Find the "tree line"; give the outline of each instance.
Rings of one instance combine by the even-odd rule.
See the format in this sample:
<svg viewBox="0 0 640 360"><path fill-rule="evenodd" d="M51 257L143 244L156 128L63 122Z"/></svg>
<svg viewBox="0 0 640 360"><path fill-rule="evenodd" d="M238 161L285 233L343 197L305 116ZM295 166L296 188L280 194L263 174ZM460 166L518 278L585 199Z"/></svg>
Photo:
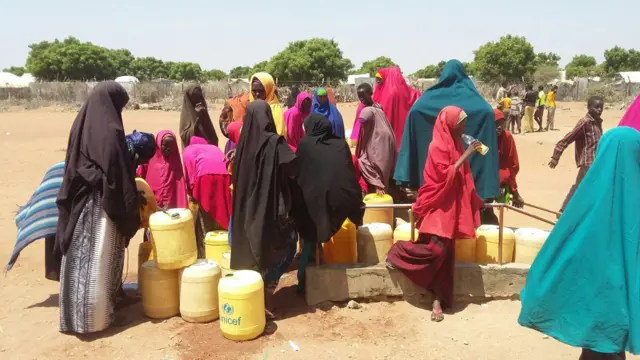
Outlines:
<svg viewBox="0 0 640 360"><path fill-rule="evenodd" d="M349 59L344 57L338 43L333 40L316 38L291 42L287 47L269 59L250 66L237 66L228 73L218 69L202 69L198 63L165 61L152 57L135 58L128 49L110 49L87 42L82 42L73 36L62 40L44 41L29 45L30 49L25 66L13 66L3 70L20 76L27 71L42 81L77 81L114 79L119 76L132 75L143 81L166 79L177 81L200 81L221 80L229 78L248 78L251 74L262 71L270 72L280 83L295 82L315 83L321 81L327 83L343 80L350 74L368 73L372 77L379 68L397 65L391 58L384 56L364 62L358 70ZM474 60L464 64L467 73L487 82L519 81L546 82L559 77L559 64L561 57L554 53L537 53L525 37L507 35L494 42L488 42L474 51ZM594 56L576 55L566 67L568 78L589 76L612 77L618 72L640 70L640 51L615 47L604 52L605 61L598 64ZM418 78L439 78L446 61L441 61L437 64L429 65L411 75Z"/></svg>

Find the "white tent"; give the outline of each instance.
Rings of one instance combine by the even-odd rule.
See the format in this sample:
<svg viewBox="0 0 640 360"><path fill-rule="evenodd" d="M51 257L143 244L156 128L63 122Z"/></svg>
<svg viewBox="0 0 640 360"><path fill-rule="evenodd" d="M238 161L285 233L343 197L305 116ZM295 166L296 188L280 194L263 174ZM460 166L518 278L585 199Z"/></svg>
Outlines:
<svg viewBox="0 0 640 360"><path fill-rule="evenodd" d="M135 84L137 84L141 82L134 76L120 76L115 79L116 82L122 85L129 94L131 96L133 96L132 92L135 87Z"/></svg>
<svg viewBox="0 0 640 360"><path fill-rule="evenodd" d="M22 77L17 76L11 73L5 72L0 72L0 88L21 88L28 87L30 83L35 82L35 78L30 74L26 73L22 75Z"/></svg>
<svg viewBox="0 0 640 360"><path fill-rule="evenodd" d="M140 81L134 76L120 76L115 79L115 81L122 84L123 83L139 83Z"/></svg>

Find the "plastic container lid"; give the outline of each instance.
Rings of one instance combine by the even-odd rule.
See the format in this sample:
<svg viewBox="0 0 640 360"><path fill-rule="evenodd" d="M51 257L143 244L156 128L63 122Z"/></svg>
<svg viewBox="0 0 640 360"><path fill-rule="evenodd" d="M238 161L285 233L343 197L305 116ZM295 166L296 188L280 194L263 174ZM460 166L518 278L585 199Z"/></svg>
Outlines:
<svg viewBox="0 0 640 360"><path fill-rule="evenodd" d="M189 209L178 208L174 209L170 209L165 211L158 211L151 215L149 220L150 226L155 227L161 227L179 225L189 220L193 219L192 213Z"/></svg>
<svg viewBox="0 0 640 360"><path fill-rule="evenodd" d="M219 293L241 295L263 288L263 280L261 276L258 272L251 270L239 270L231 274L229 274L221 278L219 284Z"/></svg>
<svg viewBox="0 0 640 360"><path fill-rule="evenodd" d="M199 275L203 273L209 273L214 275L220 272L219 264L215 261L208 259L198 259L195 263L187 267L182 270L182 276L195 276Z"/></svg>
<svg viewBox="0 0 640 360"><path fill-rule="evenodd" d="M219 243L224 245L228 245L228 232L226 231L210 231L212 232L208 232L205 236L205 243L217 244Z"/></svg>
<svg viewBox="0 0 640 360"><path fill-rule="evenodd" d="M391 204L393 203L393 199L390 195L386 194L382 196L380 196L374 193L370 194L367 194L364 198L364 202L366 203L379 204Z"/></svg>

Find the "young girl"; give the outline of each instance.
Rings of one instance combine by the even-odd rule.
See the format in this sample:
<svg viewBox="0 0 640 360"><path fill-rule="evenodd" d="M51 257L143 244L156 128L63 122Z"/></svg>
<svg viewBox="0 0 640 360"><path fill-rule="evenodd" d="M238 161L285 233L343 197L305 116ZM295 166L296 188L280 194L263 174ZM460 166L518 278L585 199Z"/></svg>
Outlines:
<svg viewBox="0 0 640 360"><path fill-rule="evenodd" d="M159 208L163 209L178 208L188 208L187 193L182 164L175 134L169 130L163 130L158 133L156 137L156 148L155 153L148 164L139 167L137 173L138 176L143 178L148 183L155 195ZM145 242L149 236L145 231Z"/></svg>
<svg viewBox="0 0 640 360"><path fill-rule="evenodd" d="M476 139L465 151L461 140L467 115L461 108L447 105L438 115L434 128L433 138L429 147L429 152L424 169L424 185L419 189L417 201L413 205L413 210L417 218L417 226L420 234L416 242L401 241L394 244L387 256L387 266L398 269L416 284L433 292L435 299L433 303L432 321L439 322L443 320L443 307L451 307L453 300L453 280L455 264L455 240L475 237L475 227L480 225L479 209L482 205L482 201L477 194L467 158L481 145Z"/></svg>

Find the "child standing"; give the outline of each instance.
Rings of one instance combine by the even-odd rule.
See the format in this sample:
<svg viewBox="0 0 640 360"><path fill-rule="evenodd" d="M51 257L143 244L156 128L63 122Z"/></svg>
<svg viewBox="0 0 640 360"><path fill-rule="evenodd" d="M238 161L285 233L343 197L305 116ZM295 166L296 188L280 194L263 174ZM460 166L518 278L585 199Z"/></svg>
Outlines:
<svg viewBox="0 0 640 360"><path fill-rule="evenodd" d="M156 148L155 153L148 163L139 167L137 171L137 175L145 180L151 188L156 198L159 208L188 208L187 192L182 164L176 136L172 131L165 130L159 132L156 137ZM145 231L145 241L148 240L148 235Z"/></svg>
<svg viewBox="0 0 640 360"><path fill-rule="evenodd" d="M505 119L507 119L509 115L511 107L512 101L512 97L511 99L512 94L511 92L507 92L505 97L501 100L500 100L498 109L504 114Z"/></svg>
<svg viewBox="0 0 640 360"><path fill-rule="evenodd" d="M555 84L548 93L547 98L547 119L546 130L555 130L554 125L554 121L556 108L556 104L555 100L558 88Z"/></svg>
<svg viewBox="0 0 640 360"><path fill-rule="evenodd" d="M565 135L563 139L557 143L549 165L552 169L556 167L563 152L570 144L575 142L575 154L576 164L579 170L575 183L570 189L559 211L563 212L566 206L594 161L596 149L603 132L602 127L602 120L601 116L604 108L604 101L602 97L598 96L593 96L588 101L588 114L578 122L572 131Z"/></svg>
<svg viewBox="0 0 640 360"><path fill-rule="evenodd" d="M510 108L508 114L504 116L507 120L507 128L511 133L515 134L516 125L517 125L518 133L519 135L522 131L521 127L522 111L522 100L515 93L515 96L511 98Z"/></svg>

